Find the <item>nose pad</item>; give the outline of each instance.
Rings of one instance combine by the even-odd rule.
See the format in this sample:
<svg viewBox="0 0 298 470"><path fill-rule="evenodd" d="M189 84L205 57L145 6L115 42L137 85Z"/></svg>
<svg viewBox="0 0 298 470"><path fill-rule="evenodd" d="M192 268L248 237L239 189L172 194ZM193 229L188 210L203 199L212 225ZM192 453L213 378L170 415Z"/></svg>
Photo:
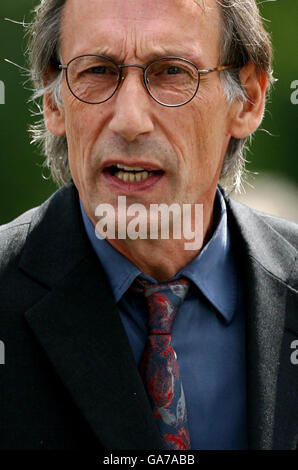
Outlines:
<svg viewBox="0 0 298 470"><path fill-rule="evenodd" d="M131 68L135 68L139 69L139 73L141 73L142 79L142 83L146 91L147 91L145 81L148 83L148 80L146 76L145 78L145 73L146 67L139 64L124 64L121 66L121 80L118 87L119 88L121 87L123 83L127 76L128 71L126 74L123 73L125 69Z"/></svg>
<svg viewBox="0 0 298 470"><path fill-rule="evenodd" d="M127 76L128 75L124 75L122 71L122 74L120 82L118 86L118 90L120 90ZM147 77L144 79L144 77L142 77L143 79L142 78L142 83L144 87L146 92L147 92L147 89L145 85L144 84L144 80L145 80L148 85L149 81ZM132 66L134 66L133 64ZM140 68L139 66L138 68Z"/></svg>
<svg viewBox="0 0 298 470"><path fill-rule="evenodd" d="M126 77L123 75L121 77L120 83L119 83L117 91L119 92L121 89L123 84Z"/></svg>

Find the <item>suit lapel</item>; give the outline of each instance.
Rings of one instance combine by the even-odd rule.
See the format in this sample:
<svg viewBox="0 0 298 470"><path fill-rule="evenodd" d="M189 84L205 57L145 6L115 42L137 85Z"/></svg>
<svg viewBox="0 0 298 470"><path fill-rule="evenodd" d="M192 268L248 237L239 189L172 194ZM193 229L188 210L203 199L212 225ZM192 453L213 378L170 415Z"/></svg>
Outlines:
<svg viewBox="0 0 298 470"><path fill-rule="evenodd" d="M297 373L290 361L291 350L288 341L298 336L298 330L292 326L292 334L285 328L296 313L294 306L297 302L297 294L293 288L293 264L298 253L285 239L248 208L231 200L227 200L232 238L239 259L239 269L243 277L247 318L247 368L248 432L249 449L296 448L298 430L297 399ZM289 296L294 296L293 304L289 303Z"/></svg>
<svg viewBox="0 0 298 470"><path fill-rule="evenodd" d="M38 281L50 287L50 292L24 314L31 328L66 388L104 446L111 449L163 449L162 442L124 329L104 273L86 238L83 228L75 189L57 192L55 197L38 211L32 224L31 232L20 265L21 269ZM49 240L51 246L45 246L44 240Z"/></svg>

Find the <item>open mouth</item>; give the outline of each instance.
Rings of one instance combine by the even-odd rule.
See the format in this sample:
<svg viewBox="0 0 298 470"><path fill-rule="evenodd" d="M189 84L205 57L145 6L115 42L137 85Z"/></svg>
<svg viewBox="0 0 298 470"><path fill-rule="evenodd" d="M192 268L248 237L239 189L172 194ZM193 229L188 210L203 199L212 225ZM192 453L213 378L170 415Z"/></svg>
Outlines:
<svg viewBox="0 0 298 470"><path fill-rule="evenodd" d="M144 181L151 177L156 175L160 175L164 173L162 170L154 170L150 169L150 170L135 166L136 167L132 167L117 163L117 164L110 166L105 168L104 171L114 177L127 183L139 183Z"/></svg>

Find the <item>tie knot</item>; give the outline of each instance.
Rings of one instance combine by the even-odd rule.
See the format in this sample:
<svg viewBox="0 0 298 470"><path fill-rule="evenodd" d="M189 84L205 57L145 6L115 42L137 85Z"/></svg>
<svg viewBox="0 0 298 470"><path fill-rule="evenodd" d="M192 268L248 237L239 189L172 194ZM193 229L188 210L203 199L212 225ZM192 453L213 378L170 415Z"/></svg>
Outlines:
<svg viewBox="0 0 298 470"><path fill-rule="evenodd" d="M189 282L186 278L181 278L177 280L158 284L152 284L145 280L137 278L132 285L132 289L136 292L141 293L146 297L148 305L148 322L149 334L170 334L172 329L177 312L181 305L187 293L189 286Z"/></svg>

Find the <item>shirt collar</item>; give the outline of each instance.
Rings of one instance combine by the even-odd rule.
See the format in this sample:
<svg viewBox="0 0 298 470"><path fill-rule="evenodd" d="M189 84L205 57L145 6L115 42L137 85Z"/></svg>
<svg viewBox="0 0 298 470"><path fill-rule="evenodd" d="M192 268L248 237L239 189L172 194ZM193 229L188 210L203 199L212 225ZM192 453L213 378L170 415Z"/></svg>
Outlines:
<svg viewBox="0 0 298 470"><path fill-rule="evenodd" d="M231 322L237 306L238 292L238 279L235 262L232 253L230 235L228 228L226 204L223 196L219 188L217 189L214 206L214 231L211 238L198 255L175 276L175 278L183 276L188 277L198 287L223 317L227 323Z"/></svg>
<svg viewBox="0 0 298 470"><path fill-rule="evenodd" d="M130 286L136 277L143 273L138 268L118 251L106 240L97 238L95 233L95 229L93 224L87 215L80 200L80 204L83 220L87 234L92 246L98 257L107 276L112 289L115 300L118 302L122 296Z"/></svg>
<svg viewBox="0 0 298 470"><path fill-rule="evenodd" d="M208 299L217 310L224 318L227 323L231 321L236 310L237 294L237 275L231 251L231 245L227 222L226 203L218 187L217 189L214 206L214 231L212 237L197 256L187 265L176 274L172 279L184 276L190 279ZM152 282L157 282L152 278L144 274L131 262L113 247L108 241L96 237L94 226L85 212L80 200L80 205L84 224L87 234L92 246L96 253L109 280L113 293L116 302L118 302L137 276L141 276Z"/></svg>

